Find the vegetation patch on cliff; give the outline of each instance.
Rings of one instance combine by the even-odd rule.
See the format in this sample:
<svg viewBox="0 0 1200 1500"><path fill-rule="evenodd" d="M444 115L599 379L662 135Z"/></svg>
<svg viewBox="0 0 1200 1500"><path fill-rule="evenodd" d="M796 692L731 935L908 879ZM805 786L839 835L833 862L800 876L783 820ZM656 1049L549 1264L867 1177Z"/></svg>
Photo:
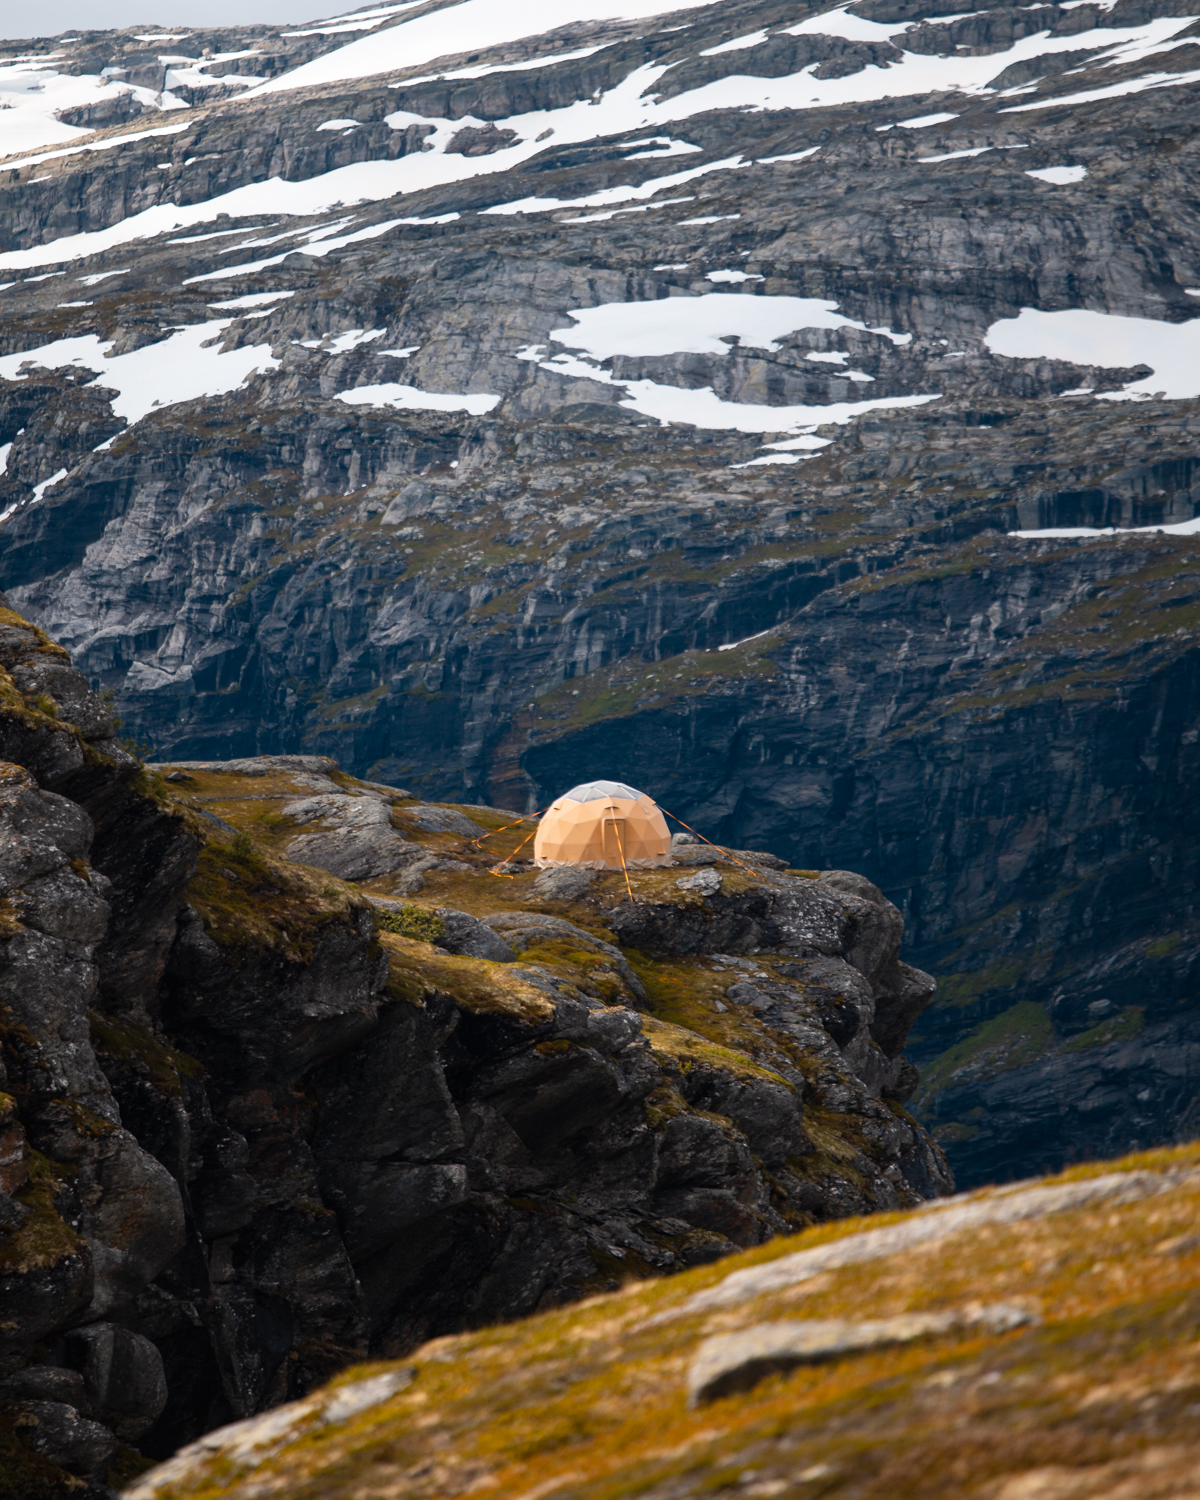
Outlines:
<svg viewBox="0 0 1200 1500"><path fill-rule="evenodd" d="M1130 1190L1102 1189L1010 1222L987 1216L991 1194L976 1195L986 1218L973 1227L884 1257L842 1261L801 1277L775 1273L762 1290L734 1291L740 1273L788 1267L796 1253L856 1244L855 1235L906 1222L895 1213L821 1226L671 1279L644 1283L518 1323L437 1340L405 1361L414 1376L390 1384L351 1418L322 1426L296 1410L294 1437L283 1431L261 1455L202 1454L174 1469L150 1474L132 1492L136 1500L196 1500L286 1491L295 1500L329 1500L396 1491L420 1500L466 1492L604 1500L639 1494L858 1497L867 1500L952 1500L962 1496L1184 1496L1200 1457L1192 1413L1200 1395L1196 1329L1200 1324L1200 1145L1075 1170L1045 1184L1065 1188L1111 1172L1125 1175ZM881 1319L975 1308L1013 1308L1005 1331L970 1324L760 1377L706 1405L688 1406L688 1372L705 1340L798 1319ZM370 1365L341 1376L326 1400L399 1367Z"/></svg>

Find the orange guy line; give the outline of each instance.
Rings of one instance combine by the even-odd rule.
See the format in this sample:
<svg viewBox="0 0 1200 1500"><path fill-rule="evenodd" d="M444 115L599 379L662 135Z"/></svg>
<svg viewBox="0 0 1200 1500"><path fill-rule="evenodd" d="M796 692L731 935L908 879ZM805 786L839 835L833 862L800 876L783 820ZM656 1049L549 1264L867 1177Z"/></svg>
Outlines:
<svg viewBox="0 0 1200 1500"><path fill-rule="evenodd" d="M667 816L680 823L686 829L711 847L717 849L736 864L745 869L756 877L759 873L746 865L723 846L718 846L696 830L692 828L676 815L669 813L666 809L662 809Z"/></svg>

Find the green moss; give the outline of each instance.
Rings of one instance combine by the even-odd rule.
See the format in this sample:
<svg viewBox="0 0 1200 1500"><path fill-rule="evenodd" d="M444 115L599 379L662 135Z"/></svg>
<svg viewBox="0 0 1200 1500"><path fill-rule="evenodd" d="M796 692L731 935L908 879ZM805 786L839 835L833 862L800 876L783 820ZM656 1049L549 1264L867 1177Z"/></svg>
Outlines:
<svg viewBox="0 0 1200 1500"><path fill-rule="evenodd" d="M624 984L611 967L612 961L608 956L579 948L573 939L549 940L530 945L522 954L523 961L533 962L558 971L586 992L611 1003L621 1003L629 997Z"/></svg>
<svg viewBox="0 0 1200 1500"><path fill-rule="evenodd" d="M415 905L405 905L397 911L376 909L376 920L379 930L434 944L439 943L446 933L443 920L434 913Z"/></svg>
<svg viewBox="0 0 1200 1500"><path fill-rule="evenodd" d="M981 1127L977 1124L971 1125L960 1122L947 1122L937 1125L931 1132L935 1140L940 1144L944 1144L971 1141L979 1135Z"/></svg>
<svg viewBox="0 0 1200 1500"><path fill-rule="evenodd" d="M938 982L937 1003L939 1008L944 1006L957 1007L969 1005L990 993L1014 989L1024 975L1030 962L1026 959L1011 959L992 964L978 970L940 976Z"/></svg>
<svg viewBox="0 0 1200 1500"><path fill-rule="evenodd" d="M136 1479L155 1466L156 1460L147 1458L135 1449L126 1444L120 1444L108 1470L107 1483L110 1488L118 1490L126 1488Z"/></svg>
<svg viewBox="0 0 1200 1500"><path fill-rule="evenodd" d="M177 1098L182 1094L182 1078L201 1078L204 1072L202 1064L185 1053L173 1049L142 1025L126 1020L117 1020L89 1010L88 1017L93 1043L97 1051L128 1063L166 1097Z"/></svg>
<svg viewBox="0 0 1200 1500"><path fill-rule="evenodd" d="M422 1004L426 996L438 993L449 996L462 1009L472 1013L502 1016L528 1024L544 1023L553 1013L553 1006L543 994L514 973L512 965L437 953L429 943L382 930L378 935L380 944L388 956L390 973L388 993L409 1003Z"/></svg>
<svg viewBox="0 0 1200 1500"><path fill-rule="evenodd" d="M12 1195L30 1211L18 1227L0 1238L0 1275L21 1275L53 1267L69 1256L87 1254L85 1242L60 1216L55 1205L56 1198L63 1185L61 1175L66 1169L31 1149L28 1164L29 1180Z"/></svg>
<svg viewBox="0 0 1200 1500"><path fill-rule="evenodd" d="M1115 1041L1129 1039L1139 1034L1144 1026L1144 1007L1128 1006L1123 1008L1119 1016L1100 1023L1073 1037L1060 1048L1064 1052L1076 1052Z"/></svg>
<svg viewBox="0 0 1200 1500"><path fill-rule="evenodd" d="M27 1446L19 1437L21 1415L16 1407L0 1402L0 1500L63 1500L64 1495L85 1487L82 1482Z"/></svg>
<svg viewBox="0 0 1200 1500"><path fill-rule="evenodd" d="M238 857L229 846L206 841L200 853L197 871L188 888L188 900L200 914L210 936L222 947L233 949L273 949L296 962L309 962L318 933L330 923L348 923L351 913L366 904L356 889L324 872L272 857L255 846L252 856ZM195 820L196 831L207 840L200 819Z"/></svg>
<svg viewBox="0 0 1200 1500"><path fill-rule="evenodd" d="M660 1021L652 1017L643 1017L642 1028L653 1050L676 1061L685 1073L697 1066L708 1066L748 1078L764 1079L777 1083L794 1092L794 1087L773 1070L754 1061L747 1055L730 1047L709 1041L686 1028Z"/></svg>
<svg viewBox="0 0 1200 1500"><path fill-rule="evenodd" d="M1181 941L1181 934L1174 933L1155 940L1148 945L1146 951L1147 956L1154 959L1159 959L1171 956L1179 948Z"/></svg>
<svg viewBox="0 0 1200 1500"><path fill-rule="evenodd" d="M983 1023L961 1042L950 1048L922 1070L921 1094L923 1098L955 1082L961 1074L967 1073L973 1081L980 1081L997 1073L1024 1065L1042 1054L1052 1035L1052 1025L1044 1007L1032 1002L1021 1002Z"/></svg>
<svg viewBox="0 0 1200 1500"><path fill-rule="evenodd" d="M234 834L229 846L229 852L232 858L244 862L249 860L255 855L255 845L252 837L246 830L240 830Z"/></svg>

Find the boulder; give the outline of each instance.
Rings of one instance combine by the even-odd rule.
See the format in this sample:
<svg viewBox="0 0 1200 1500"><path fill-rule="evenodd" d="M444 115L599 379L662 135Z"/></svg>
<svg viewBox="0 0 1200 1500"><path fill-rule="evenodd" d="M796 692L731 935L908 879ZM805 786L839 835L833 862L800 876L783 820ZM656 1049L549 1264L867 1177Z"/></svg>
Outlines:
<svg viewBox="0 0 1200 1500"><path fill-rule="evenodd" d="M644 988L626 959L619 949L564 919L538 913L505 912L491 915L483 919L486 924L504 937L505 941L518 953L538 942L568 939L587 950L604 955L636 998L646 1000Z"/></svg>
<svg viewBox="0 0 1200 1500"><path fill-rule="evenodd" d="M166 1405L168 1392L162 1357L152 1340L112 1323L100 1322L72 1330L65 1339L66 1358L83 1379L90 1411L124 1441L133 1443L152 1426Z"/></svg>
<svg viewBox="0 0 1200 1500"><path fill-rule="evenodd" d="M414 806L404 806L401 810L404 817L410 819L423 829L430 832L459 834L467 838L481 837L486 833L485 829L454 809L437 806L418 804Z"/></svg>
<svg viewBox="0 0 1200 1500"><path fill-rule="evenodd" d="M17 1420L17 1430L30 1448L74 1474L89 1477L102 1477L117 1450L118 1440L108 1428L83 1416L72 1406L60 1402L32 1401L23 1403L21 1413Z"/></svg>
<svg viewBox="0 0 1200 1500"><path fill-rule="evenodd" d="M856 1322L842 1319L798 1320L757 1324L735 1333L715 1336L702 1342L688 1372L688 1402L693 1407L736 1392L748 1390L770 1375L801 1366L822 1363L850 1355L978 1327L998 1334L1038 1321L1036 1314L1018 1305L1001 1303L959 1311L920 1313Z"/></svg>
<svg viewBox="0 0 1200 1500"><path fill-rule="evenodd" d="M451 908L437 907L433 911L442 921L444 933L438 944L450 952L459 955L505 963L516 961L517 953L490 925L468 914Z"/></svg>
<svg viewBox="0 0 1200 1500"><path fill-rule="evenodd" d="M302 835L291 841L286 850L288 858L323 869L340 878L351 881L362 881L401 871L416 861L427 858L428 852L423 846L405 839L390 823L371 823L366 826L344 828Z"/></svg>
<svg viewBox="0 0 1200 1500"><path fill-rule="evenodd" d="M567 866L543 870L533 881L529 899L573 901L582 896L596 883L597 873L593 870Z"/></svg>

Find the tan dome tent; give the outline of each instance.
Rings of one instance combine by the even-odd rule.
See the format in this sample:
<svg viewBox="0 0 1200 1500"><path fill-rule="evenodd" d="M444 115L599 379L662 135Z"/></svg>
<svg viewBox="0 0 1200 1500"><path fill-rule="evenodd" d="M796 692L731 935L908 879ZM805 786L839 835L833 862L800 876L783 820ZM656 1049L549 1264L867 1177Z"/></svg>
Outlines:
<svg viewBox="0 0 1200 1500"><path fill-rule="evenodd" d="M534 863L539 867L572 866L595 869L651 868L670 864L670 833L660 810L651 798L624 784L608 781L596 781L576 786L554 802L541 819L534 842Z"/></svg>

